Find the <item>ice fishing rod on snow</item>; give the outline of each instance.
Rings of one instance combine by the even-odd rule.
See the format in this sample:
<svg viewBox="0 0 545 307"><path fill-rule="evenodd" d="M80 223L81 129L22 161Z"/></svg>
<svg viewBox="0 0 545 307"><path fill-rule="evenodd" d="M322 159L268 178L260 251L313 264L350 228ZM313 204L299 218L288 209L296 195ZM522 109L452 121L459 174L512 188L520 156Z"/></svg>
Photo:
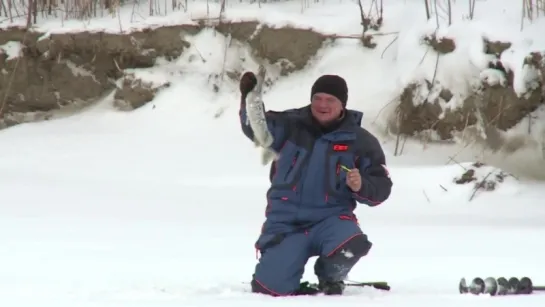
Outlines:
<svg viewBox="0 0 545 307"><path fill-rule="evenodd" d="M345 283L345 286L358 287L372 287L379 290L390 291L391 288L387 282L383 281L362 282L353 282L352 281Z"/></svg>
<svg viewBox="0 0 545 307"><path fill-rule="evenodd" d="M495 278L493 277L489 277L484 279L476 276L468 286L466 279L462 278L459 283L459 291L462 295L467 293L476 295L483 294L488 294L493 296L512 295L527 295L539 291L545 291L545 286L537 286L533 285L533 281L528 277L516 278L518 277L512 277L508 279L504 277Z"/></svg>
<svg viewBox="0 0 545 307"><path fill-rule="evenodd" d="M368 281L364 282L350 281L346 280L344 285L347 287L360 287L358 288L370 287L379 290L388 291L392 290L389 284L385 281ZM313 287L318 287L318 284L314 283L306 282L302 282ZM245 282L242 283L248 285L251 283Z"/></svg>

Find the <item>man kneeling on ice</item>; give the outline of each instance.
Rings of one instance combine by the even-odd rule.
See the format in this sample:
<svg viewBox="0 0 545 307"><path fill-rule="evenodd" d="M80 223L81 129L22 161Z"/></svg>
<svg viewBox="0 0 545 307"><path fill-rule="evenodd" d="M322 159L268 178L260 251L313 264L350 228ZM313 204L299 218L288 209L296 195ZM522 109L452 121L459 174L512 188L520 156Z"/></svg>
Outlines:
<svg viewBox="0 0 545 307"><path fill-rule="evenodd" d="M323 75L312 85L310 105L299 109L266 113L267 125L274 139L271 148L280 156L271 165L271 186L267 193L266 220L255 246L262 255L256 267L251 284L253 292L276 296L317 294L338 295L344 291L344 280L360 258L368 254L372 244L359 227L354 211L357 203L375 206L386 200L390 195L392 184L387 168L383 151L376 137L361 127L362 112L346 109L348 90L344 79L335 75ZM247 122L246 97L257 84L256 76L250 72L246 72L240 80L241 99L240 118L243 133L253 141L253 131ZM317 287L301 282L306 263L311 256L319 256L313 268L319 282Z"/></svg>

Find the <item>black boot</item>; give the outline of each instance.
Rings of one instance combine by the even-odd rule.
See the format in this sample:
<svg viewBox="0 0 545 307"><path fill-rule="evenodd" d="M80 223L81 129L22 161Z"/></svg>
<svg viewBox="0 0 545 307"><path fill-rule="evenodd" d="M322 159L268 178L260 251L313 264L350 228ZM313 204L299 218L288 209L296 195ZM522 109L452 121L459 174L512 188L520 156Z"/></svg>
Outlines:
<svg viewBox="0 0 545 307"><path fill-rule="evenodd" d="M320 291L326 295L342 295L344 291L345 287L345 285L343 281L320 281L319 286Z"/></svg>
<svg viewBox="0 0 545 307"><path fill-rule="evenodd" d="M319 285L308 283L310 282L301 282L300 285L299 289L293 294L296 295L315 295L321 292L321 290L319 287Z"/></svg>
<svg viewBox="0 0 545 307"><path fill-rule="evenodd" d="M348 274L361 257L366 256L373 244L368 240L366 235L362 234L353 238L337 249L337 251L326 257L322 256L317 259L314 268L315 273L319 280L319 287L324 294L329 295L341 295L345 288L344 280L346 279Z"/></svg>

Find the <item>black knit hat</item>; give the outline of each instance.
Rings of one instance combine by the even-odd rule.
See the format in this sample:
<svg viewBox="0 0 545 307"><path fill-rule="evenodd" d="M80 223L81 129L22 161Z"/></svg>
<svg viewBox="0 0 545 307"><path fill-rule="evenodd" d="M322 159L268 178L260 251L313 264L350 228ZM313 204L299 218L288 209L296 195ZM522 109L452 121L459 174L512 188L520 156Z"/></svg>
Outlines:
<svg viewBox="0 0 545 307"><path fill-rule="evenodd" d="M317 79L313 85L311 91L311 100L315 93L326 93L336 97L341 101L343 108L346 107L348 95L348 90L346 81L341 77L337 75L323 75Z"/></svg>

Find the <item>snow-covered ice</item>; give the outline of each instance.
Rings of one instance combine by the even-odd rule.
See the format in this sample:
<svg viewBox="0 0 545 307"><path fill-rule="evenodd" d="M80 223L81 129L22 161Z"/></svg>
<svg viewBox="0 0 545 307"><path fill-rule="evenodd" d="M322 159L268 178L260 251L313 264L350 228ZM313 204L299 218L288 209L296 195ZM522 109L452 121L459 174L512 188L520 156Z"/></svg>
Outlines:
<svg viewBox="0 0 545 307"><path fill-rule="evenodd" d="M120 114L100 106L81 115L49 122L16 126L1 133L0 222L0 301L3 306L211 306L270 304L292 306L309 303L326 306L332 298L299 298L277 299L254 296L243 292L256 262L253 245L263 220L268 169L259 167L259 156L253 146L239 131L234 110L215 120L197 107L205 103L191 85L178 84L176 88L185 92L194 107L191 112L177 98L178 93L166 91L154 108L147 106L130 114ZM518 298L499 298L467 297L456 294L459 277L488 276L530 276L538 283L545 283L543 236L545 232L544 185L507 177L494 192L481 191L469 202L474 184L458 185L452 182L470 165L438 167L395 166L390 169L395 185L391 199L379 207L357 209L361 224L375 245L369 256L361 261L351 275L354 280L388 280L394 289L389 293L352 289L341 299L346 305L419 306L427 304L446 306L501 306L518 303L528 306L542 306L545 296ZM312 269L308 268L305 278L312 279Z"/></svg>
<svg viewBox="0 0 545 307"><path fill-rule="evenodd" d="M531 276L536 284L545 284L545 205L545 184L507 175L492 191L479 191L473 196L475 182L464 184L453 183L472 165L473 153L458 157L460 164L446 162L444 148L407 144L406 154L393 158L393 141L383 142L394 183L392 197L379 207L356 209L361 225L375 246L351 273L351 280L388 280L393 290L387 293L369 289L349 289L343 298L313 297L272 298L246 293L256 260L253 246L264 218L268 168L260 166L258 152L239 130L236 89L226 84L218 94L210 91L207 76L222 71L222 38L205 31L191 41L207 59L206 63L190 62L191 49L177 61L135 73L162 84L168 81L172 86L161 91L153 102L128 114L112 109L112 95L79 115L45 122L19 125L0 132L0 307L129 306L290 306L343 304L347 306L514 306L536 307L545 305L545 294L522 297L477 297L457 294L459 278ZM400 35L399 40L381 55L391 39L379 40L379 52L355 48L357 41L347 40L321 51L316 61L306 70L278 81L264 97L268 107L277 110L306 105L311 82L321 73L339 73L347 78L350 88L349 106L365 112L364 127L377 131L374 121L391 98L399 94L400 85L421 74L433 73L435 56L422 60L425 50L402 41L408 37ZM301 14L300 3L261 4L269 10L229 3L227 17L237 19L259 16L271 23L296 21L327 31L358 32L359 15L348 17L358 7L352 2L311 3ZM509 38L521 53L545 46L531 30L543 22L538 20L519 33L518 5L513 5L496 14L481 13L495 1L478 1L476 7L477 25L493 39ZM443 64L452 69L457 66L462 73L455 78L440 70L437 79L464 87L463 72L470 74L483 63L473 32L464 34L464 21L458 25L440 33L461 37L461 51ZM386 19L384 31L398 31L403 24L405 34L433 29L424 19L402 24L424 13L419 0L412 6L399 4L384 13L405 17ZM141 23L158 24L180 22L206 12L201 2L189 3L200 8L147 19ZM76 30L81 22L49 20L39 25L48 31ZM118 18L107 22L87 22L87 30L119 27ZM492 170L486 166L477 169L476 177L479 181ZM304 278L314 280L310 260ZM121 14L119 19L128 20L131 10ZM459 16L463 14L461 6L455 6Z"/></svg>

